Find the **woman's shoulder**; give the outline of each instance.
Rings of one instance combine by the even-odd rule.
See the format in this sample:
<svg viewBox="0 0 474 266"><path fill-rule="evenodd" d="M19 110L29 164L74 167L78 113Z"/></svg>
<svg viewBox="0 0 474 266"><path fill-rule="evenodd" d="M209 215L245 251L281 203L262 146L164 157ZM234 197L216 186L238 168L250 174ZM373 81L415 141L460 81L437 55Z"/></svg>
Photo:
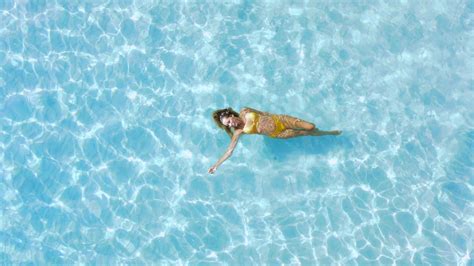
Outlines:
<svg viewBox="0 0 474 266"><path fill-rule="evenodd" d="M249 112L253 112L259 114L263 113L262 112L258 110L252 108L246 107L245 107L241 109L240 114L244 114Z"/></svg>
<svg viewBox="0 0 474 266"><path fill-rule="evenodd" d="M241 117L245 115L247 113L252 112L258 114L260 116L270 116L273 114L266 112L261 111L251 108L247 107L243 107L240 113L240 115Z"/></svg>

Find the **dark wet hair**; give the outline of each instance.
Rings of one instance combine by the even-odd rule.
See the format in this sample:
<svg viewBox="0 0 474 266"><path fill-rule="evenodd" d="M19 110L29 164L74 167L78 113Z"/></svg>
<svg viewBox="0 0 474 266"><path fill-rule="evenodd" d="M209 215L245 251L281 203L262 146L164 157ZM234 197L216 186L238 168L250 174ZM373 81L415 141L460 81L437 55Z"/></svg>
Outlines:
<svg viewBox="0 0 474 266"><path fill-rule="evenodd" d="M222 118L231 116L232 117L239 117L239 114L231 108L229 107L230 108L221 109L214 111L212 115L214 121L218 127L225 130L228 135L232 138L233 134L231 127L225 126L221 121Z"/></svg>

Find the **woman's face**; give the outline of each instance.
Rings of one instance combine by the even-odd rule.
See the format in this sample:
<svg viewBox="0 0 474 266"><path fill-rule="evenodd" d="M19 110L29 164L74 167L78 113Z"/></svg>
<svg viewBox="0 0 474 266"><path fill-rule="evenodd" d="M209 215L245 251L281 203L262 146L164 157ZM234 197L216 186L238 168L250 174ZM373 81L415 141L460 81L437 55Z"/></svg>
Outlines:
<svg viewBox="0 0 474 266"><path fill-rule="evenodd" d="M236 127L238 126L239 118L231 116L226 116L221 119L222 124L228 127Z"/></svg>

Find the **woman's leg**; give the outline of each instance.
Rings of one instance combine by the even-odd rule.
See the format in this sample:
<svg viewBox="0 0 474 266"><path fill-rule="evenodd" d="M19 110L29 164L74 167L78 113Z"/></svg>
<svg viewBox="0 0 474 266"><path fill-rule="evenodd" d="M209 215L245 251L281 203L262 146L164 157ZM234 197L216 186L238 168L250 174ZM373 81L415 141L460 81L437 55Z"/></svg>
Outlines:
<svg viewBox="0 0 474 266"><path fill-rule="evenodd" d="M313 130L315 131L311 131L311 136L316 136L333 135L339 135L343 132L339 130L326 131L318 130Z"/></svg>
<svg viewBox="0 0 474 266"><path fill-rule="evenodd" d="M336 130L331 131L313 130L312 131L304 130L287 129L283 131L278 135L274 137L279 138L283 138L283 139L296 137L303 136L314 136L335 135L339 135L343 132L342 131Z"/></svg>
<svg viewBox="0 0 474 266"><path fill-rule="evenodd" d="M293 129L309 131L316 129L315 124L312 123L298 118L287 115L279 115L279 117L280 121L284 124L287 129Z"/></svg>

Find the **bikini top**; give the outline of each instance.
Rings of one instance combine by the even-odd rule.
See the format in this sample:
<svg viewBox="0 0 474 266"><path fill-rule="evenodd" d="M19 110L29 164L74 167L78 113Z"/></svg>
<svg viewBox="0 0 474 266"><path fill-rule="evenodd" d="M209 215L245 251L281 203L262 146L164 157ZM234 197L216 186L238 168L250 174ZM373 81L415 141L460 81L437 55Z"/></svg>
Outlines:
<svg viewBox="0 0 474 266"><path fill-rule="evenodd" d="M254 112L249 112L245 114L245 116L246 124L243 130L244 133L249 134L253 134L258 133L257 128L259 120L259 114L258 114Z"/></svg>

